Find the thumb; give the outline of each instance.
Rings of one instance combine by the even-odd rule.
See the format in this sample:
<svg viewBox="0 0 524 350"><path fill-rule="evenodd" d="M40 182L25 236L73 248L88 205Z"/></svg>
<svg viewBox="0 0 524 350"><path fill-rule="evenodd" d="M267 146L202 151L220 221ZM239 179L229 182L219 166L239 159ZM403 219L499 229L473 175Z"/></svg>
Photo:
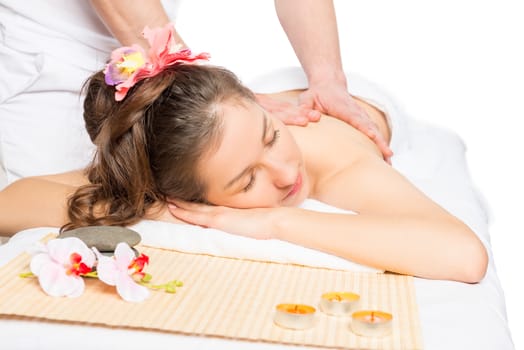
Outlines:
<svg viewBox="0 0 524 350"><path fill-rule="evenodd" d="M314 95L309 91L307 90L303 92L298 96L298 101L299 107L307 109L311 109L311 110L315 108L315 102Z"/></svg>

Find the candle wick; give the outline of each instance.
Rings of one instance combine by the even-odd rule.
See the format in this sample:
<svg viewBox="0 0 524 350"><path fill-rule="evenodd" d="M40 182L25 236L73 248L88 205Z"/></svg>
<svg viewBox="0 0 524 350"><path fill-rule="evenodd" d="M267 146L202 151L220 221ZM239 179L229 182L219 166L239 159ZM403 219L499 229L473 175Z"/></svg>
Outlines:
<svg viewBox="0 0 524 350"><path fill-rule="evenodd" d="M294 307L294 311L297 312L298 310L298 305L295 305Z"/></svg>
<svg viewBox="0 0 524 350"><path fill-rule="evenodd" d="M374 313L372 310L371 315L371 321L374 322Z"/></svg>

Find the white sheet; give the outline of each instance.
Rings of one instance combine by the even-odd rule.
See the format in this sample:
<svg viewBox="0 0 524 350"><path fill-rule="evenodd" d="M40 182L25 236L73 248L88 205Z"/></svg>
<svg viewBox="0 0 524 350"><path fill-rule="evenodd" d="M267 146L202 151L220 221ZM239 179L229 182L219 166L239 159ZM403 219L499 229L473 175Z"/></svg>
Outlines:
<svg viewBox="0 0 524 350"><path fill-rule="evenodd" d="M399 149L393 160L393 165L429 196L467 223L477 233L488 249L490 260L487 275L481 283L472 285L457 282L415 279L415 285L423 332L424 345L426 349L514 349L507 323L504 298L493 262L489 239L488 220L481 196L472 185L464 156L464 146L459 137L451 132L411 120L405 127L410 146ZM145 346L166 347L181 347L185 349L211 348L216 349L291 349L295 347L261 343L249 343L238 341L179 335L60 324L38 321L0 320L1 343L8 349L59 349L74 343L76 349L88 349L99 346L132 349L141 349ZM50 232L50 228L39 228L18 233L7 245L0 246L0 264L4 263L37 239ZM245 246L237 241L238 237L223 236L217 240L221 246L211 245L211 249L216 249L215 253L228 254L222 247L237 250L238 254L251 254L244 250ZM160 229L167 230L171 224L144 222L135 227L142 235L145 241L152 240ZM199 231L192 234L196 247L201 243ZM154 244L173 245L165 236ZM279 81L285 80L279 72ZM320 203L310 202L314 206Z"/></svg>

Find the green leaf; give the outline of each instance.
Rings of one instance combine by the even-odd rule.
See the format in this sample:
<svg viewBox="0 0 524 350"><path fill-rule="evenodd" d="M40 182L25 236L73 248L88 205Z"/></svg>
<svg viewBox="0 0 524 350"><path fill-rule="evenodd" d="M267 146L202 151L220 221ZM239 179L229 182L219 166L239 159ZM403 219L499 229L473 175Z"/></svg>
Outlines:
<svg viewBox="0 0 524 350"><path fill-rule="evenodd" d="M169 293L176 293L176 288L168 284L165 289L166 292Z"/></svg>

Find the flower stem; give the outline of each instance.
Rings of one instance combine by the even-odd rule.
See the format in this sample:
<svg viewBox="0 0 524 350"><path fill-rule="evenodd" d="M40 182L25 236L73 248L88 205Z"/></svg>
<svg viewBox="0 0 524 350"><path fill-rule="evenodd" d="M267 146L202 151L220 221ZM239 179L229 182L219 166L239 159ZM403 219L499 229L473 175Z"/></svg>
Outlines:
<svg viewBox="0 0 524 350"><path fill-rule="evenodd" d="M81 275L84 277L94 278L98 278L98 276L97 271L91 271L89 272Z"/></svg>
<svg viewBox="0 0 524 350"><path fill-rule="evenodd" d="M29 278L36 277L36 275L35 275L31 272L24 272L26 273L21 273L20 272L19 277L24 278Z"/></svg>
<svg viewBox="0 0 524 350"><path fill-rule="evenodd" d="M183 282L176 280L172 280L167 283L163 284L155 285L150 285L146 283L148 282L140 282L140 284L149 288L153 290L159 290L163 289L165 292L170 293L176 293L176 288L179 287L183 286Z"/></svg>

